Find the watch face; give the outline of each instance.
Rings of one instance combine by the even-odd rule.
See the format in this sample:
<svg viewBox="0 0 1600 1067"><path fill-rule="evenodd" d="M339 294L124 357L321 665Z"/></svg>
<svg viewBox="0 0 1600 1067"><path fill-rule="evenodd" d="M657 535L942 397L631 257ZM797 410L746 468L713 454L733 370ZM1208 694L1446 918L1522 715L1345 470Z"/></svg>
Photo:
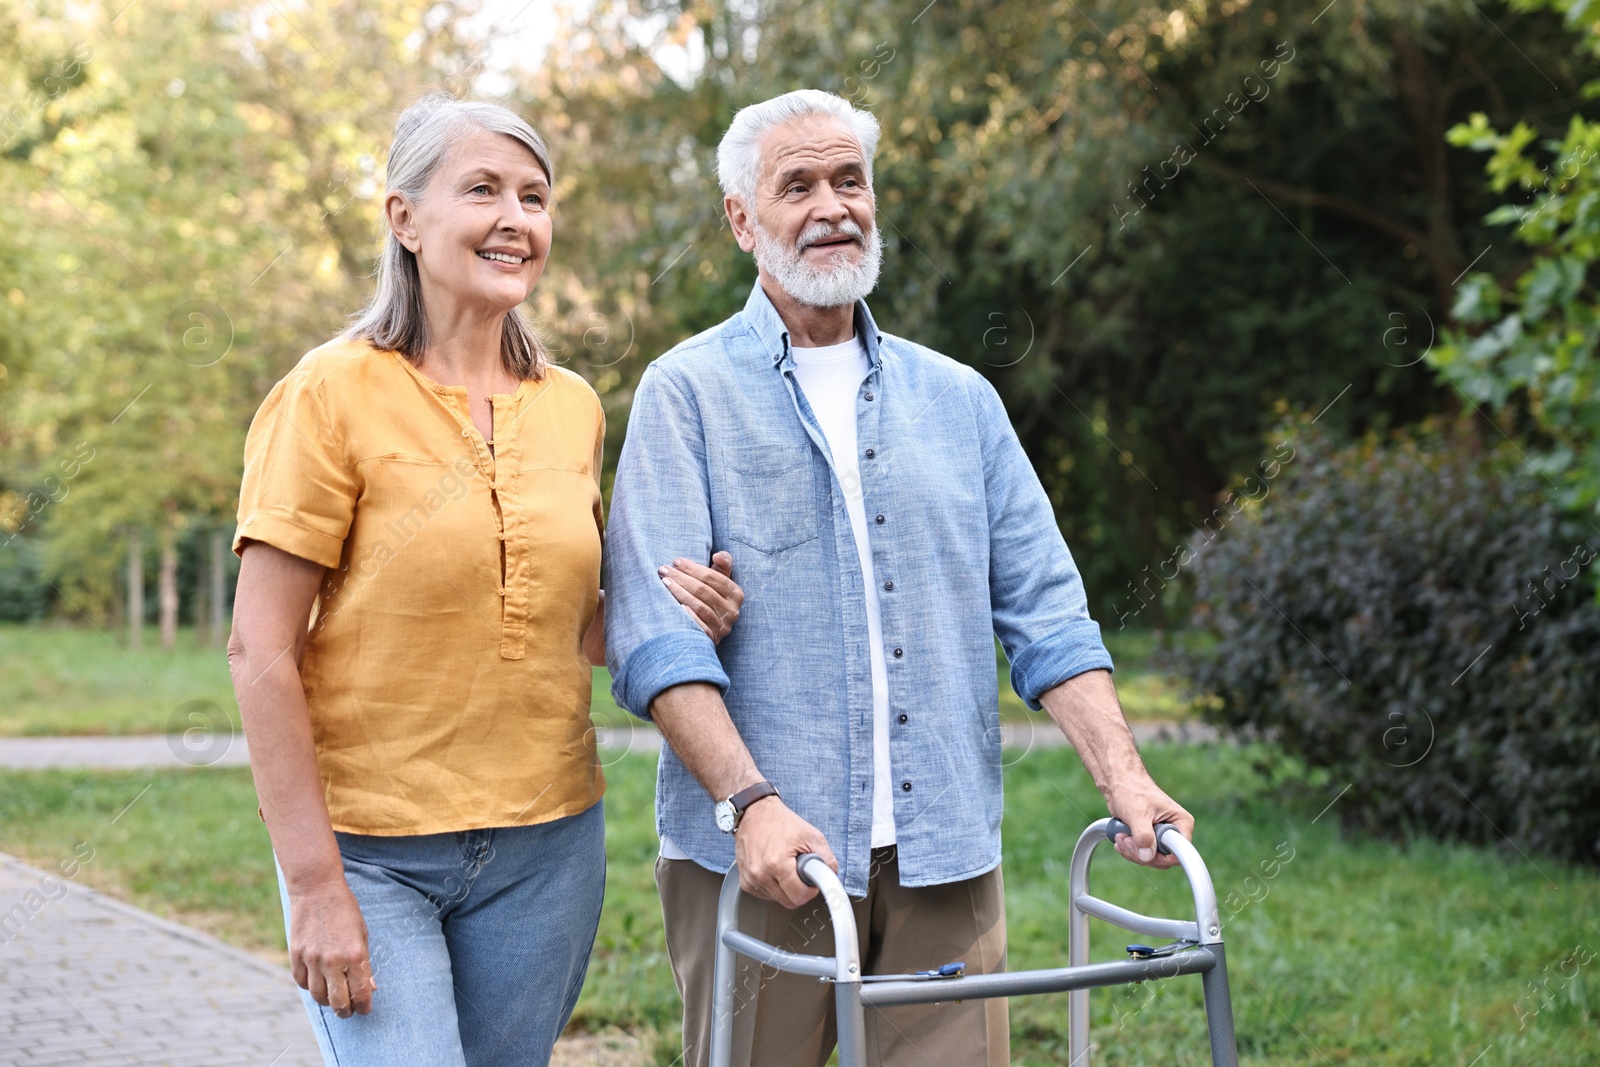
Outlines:
<svg viewBox="0 0 1600 1067"><path fill-rule="evenodd" d="M736 827L736 813L731 801L727 800L717 801L715 808L715 817L718 828L725 833L733 833Z"/></svg>

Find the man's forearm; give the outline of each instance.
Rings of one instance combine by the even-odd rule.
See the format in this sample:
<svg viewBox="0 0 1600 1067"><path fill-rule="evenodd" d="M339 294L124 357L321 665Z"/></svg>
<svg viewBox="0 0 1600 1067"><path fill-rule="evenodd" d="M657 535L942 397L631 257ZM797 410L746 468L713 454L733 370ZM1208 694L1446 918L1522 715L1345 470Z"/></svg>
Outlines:
<svg viewBox="0 0 1600 1067"><path fill-rule="evenodd" d="M656 696L650 706L651 717L676 755L714 799L721 800L761 780L762 776L730 717L717 687L706 683L687 683L666 689Z"/></svg>
<svg viewBox="0 0 1600 1067"><path fill-rule="evenodd" d="M1110 672L1102 669L1084 672L1048 690L1040 696L1040 702L1070 741L1102 794L1106 794L1113 784L1131 772L1147 773L1116 695Z"/></svg>

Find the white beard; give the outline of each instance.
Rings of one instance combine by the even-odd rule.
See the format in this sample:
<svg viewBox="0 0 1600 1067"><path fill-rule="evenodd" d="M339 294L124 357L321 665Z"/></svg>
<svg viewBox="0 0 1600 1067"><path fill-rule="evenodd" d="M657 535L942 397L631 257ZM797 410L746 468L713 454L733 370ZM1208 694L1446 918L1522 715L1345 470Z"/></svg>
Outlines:
<svg viewBox="0 0 1600 1067"><path fill-rule="evenodd" d="M851 305L867 296L875 287L882 261L882 238L876 226L867 237L853 221L846 219L837 228L819 222L805 230L794 245L784 244L752 218L755 239L754 257L758 267L774 279L783 290L800 303L817 308L830 308ZM804 250L809 244L844 232L862 241L864 250L859 262L850 265L845 249L829 255L825 265L814 265L805 258Z"/></svg>

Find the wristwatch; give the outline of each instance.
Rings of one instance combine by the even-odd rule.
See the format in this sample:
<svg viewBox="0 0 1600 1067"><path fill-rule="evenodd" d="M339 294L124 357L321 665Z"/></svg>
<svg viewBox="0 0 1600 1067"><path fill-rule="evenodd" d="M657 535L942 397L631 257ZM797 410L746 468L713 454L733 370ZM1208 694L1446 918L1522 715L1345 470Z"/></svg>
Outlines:
<svg viewBox="0 0 1600 1067"><path fill-rule="evenodd" d="M775 786L766 781L761 781L715 804L715 815L717 826L722 832L731 834L736 831L746 809L754 802L769 796L781 796Z"/></svg>

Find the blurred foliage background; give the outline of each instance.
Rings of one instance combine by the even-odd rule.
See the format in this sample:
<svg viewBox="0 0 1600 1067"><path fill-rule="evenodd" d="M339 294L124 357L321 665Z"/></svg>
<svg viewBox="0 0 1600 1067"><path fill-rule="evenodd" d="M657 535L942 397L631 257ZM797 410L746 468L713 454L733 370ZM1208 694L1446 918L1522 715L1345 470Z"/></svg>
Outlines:
<svg viewBox="0 0 1600 1067"><path fill-rule="evenodd" d="M1337 436L1384 435L1439 415L1486 439L1514 438L1576 516L1595 509L1592 265L1600 219L1598 167L1561 163L1593 145L1596 5L1585 0L1333 0L1325 6L1260 0L662 2L227 4L218 0L8 1L0 21L0 615L197 623L217 637L223 629L243 434L264 393L304 352L332 336L369 291L388 132L399 109L428 87L503 100L527 116L553 145L558 175L554 259L531 302L563 361L595 384L610 413L609 463L619 451L632 387L651 358L739 307L755 274L723 228L713 150L734 108L800 85L832 89L875 111L885 130L875 176L888 254L874 309L884 326L979 367L1001 390L1107 627L1169 625L1187 610L1181 550L1258 498L1238 495L1279 453L1280 428L1309 416ZM540 47L504 48L537 23Z"/></svg>
<svg viewBox="0 0 1600 1067"><path fill-rule="evenodd" d="M1600 600L1600 400L1596 400L1600 212L1600 0L441 0L437 1L0 0L0 734L187 729L183 700L227 704L221 658L234 570L230 541L247 426L269 388L362 305L371 287L387 144L397 113L430 88L506 102L546 135L556 162L555 254L530 303L560 361L593 383L608 411L607 470L621 449L633 387L652 358L742 306L755 271L724 229L713 151L736 108L800 86L832 90L875 112L884 129L874 177L887 256L873 307L881 325L975 366L995 384L1052 500L1131 694L1177 719L1197 708L1245 747L1154 749L1156 774L1213 826L1217 871L1248 872L1277 833L1315 844L1276 920L1260 907L1240 932L1273 995L1305 977L1288 1014L1237 989L1248 1056L1303 1063L1302 1027L1345 1061L1467 1064L1503 1034L1508 1062L1580 1062L1595 1038L1592 976L1549 985L1594 892L1590 873L1497 866L1477 847L1418 844L1434 836L1600 862ZM663 1064L677 1054L648 864L648 767L634 756L615 768L616 879L582 1017L590 1024L658 1027ZM1063 751L1008 770L1013 944L1060 909L1052 888L1055 836L1097 802ZM271 870L247 893L171 842L211 843L212 793L182 783L202 830L158 824L138 862L162 869L140 891L259 926ZM17 834L62 833L49 811L113 795L43 776L3 790ZM1054 1056L1062 1037L1055 1016L1018 1014L1017 1048ZM1138 1023L1150 1041L1115 1062L1174 1062L1165 1008ZM1331 846L1329 810L1348 828L1406 843ZM1180 650L1169 671L1148 654L1167 642ZM136 652L151 622L168 648ZM595 718L614 725L602 675ZM227 846L261 858L259 839Z"/></svg>

